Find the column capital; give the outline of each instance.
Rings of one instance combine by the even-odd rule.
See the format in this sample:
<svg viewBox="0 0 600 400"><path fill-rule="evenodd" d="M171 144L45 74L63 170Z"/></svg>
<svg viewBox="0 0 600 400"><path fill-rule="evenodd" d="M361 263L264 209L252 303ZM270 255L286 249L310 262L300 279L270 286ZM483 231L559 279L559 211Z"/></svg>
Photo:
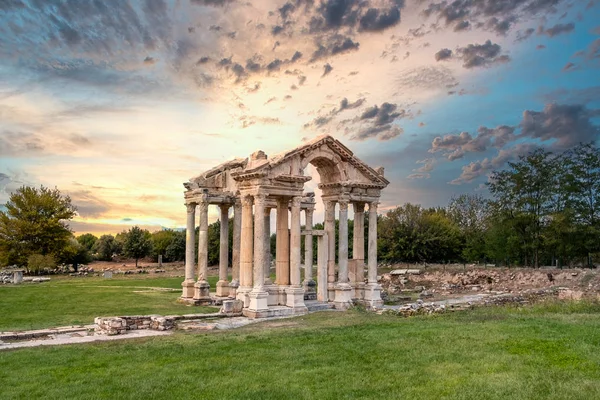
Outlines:
<svg viewBox="0 0 600 400"><path fill-rule="evenodd" d="M196 209L197 204L195 203L188 203L190 204L186 204L187 212L189 214L194 213Z"/></svg>
<svg viewBox="0 0 600 400"><path fill-rule="evenodd" d="M254 195L254 203L255 205L263 208L264 209L265 208L266 198L267 196L264 194L260 193Z"/></svg>
<svg viewBox="0 0 600 400"><path fill-rule="evenodd" d="M303 198L299 196L295 196L293 197L292 198L292 207L300 207L302 199Z"/></svg>
<svg viewBox="0 0 600 400"><path fill-rule="evenodd" d="M231 206L230 204L222 203L223 204L219 204L219 209L220 207L221 212L228 212Z"/></svg>
<svg viewBox="0 0 600 400"><path fill-rule="evenodd" d="M354 202L353 205L353 209L355 213L360 213L364 212L365 207L365 203L358 202Z"/></svg>
<svg viewBox="0 0 600 400"><path fill-rule="evenodd" d="M243 195L241 198L242 207L243 206L252 206L254 198L250 195Z"/></svg>
<svg viewBox="0 0 600 400"><path fill-rule="evenodd" d="M372 213L372 212L377 213L377 210L379 203L378 201L374 201L369 203L369 212Z"/></svg>
<svg viewBox="0 0 600 400"><path fill-rule="evenodd" d="M305 210L305 215L308 217L312 217L314 213L314 208L308 208L306 209Z"/></svg>
<svg viewBox="0 0 600 400"><path fill-rule="evenodd" d="M339 199L340 212L341 211L346 211L348 210L349 200L347 199Z"/></svg>

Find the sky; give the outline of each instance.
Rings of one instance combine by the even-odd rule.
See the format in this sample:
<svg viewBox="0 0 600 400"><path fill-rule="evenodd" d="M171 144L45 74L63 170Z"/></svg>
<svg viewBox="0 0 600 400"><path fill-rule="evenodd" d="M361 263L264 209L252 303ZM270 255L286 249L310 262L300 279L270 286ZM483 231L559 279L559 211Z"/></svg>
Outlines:
<svg viewBox="0 0 600 400"><path fill-rule="evenodd" d="M184 182L218 164L262 149L269 157L324 134L335 136L371 167L383 166L390 185L383 192L380 211L409 202L442 207L454 196L469 192L488 196L486 185L489 174L539 146L557 153L582 142L597 142L600 135L600 0L287 0L283 1L199 0L0 0L0 205L21 185L56 187L71 197L79 212L70 224L75 233L117 233L136 224L151 230L185 227ZM314 191L319 178L311 168L305 172L314 178L305 187ZM217 208L210 210L210 223L217 219ZM315 221L322 219L322 206L318 204Z"/></svg>

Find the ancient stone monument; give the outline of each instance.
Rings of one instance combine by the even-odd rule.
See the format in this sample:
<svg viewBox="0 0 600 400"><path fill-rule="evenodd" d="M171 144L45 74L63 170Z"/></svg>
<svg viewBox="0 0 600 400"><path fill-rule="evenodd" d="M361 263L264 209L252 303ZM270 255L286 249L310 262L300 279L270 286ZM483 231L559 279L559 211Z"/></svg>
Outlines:
<svg viewBox="0 0 600 400"><path fill-rule="evenodd" d="M208 265L208 207L213 204L219 206L221 215L219 281L216 286L216 296L223 298L233 297L243 302L243 313L249 317L301 314L307 312L304 293L316 290L317 301L333 303L336 308L346 309L354 299L374 308L382 304L380 287L377 282L377 207L381 191L390 183L383 177L383 168L373 169L360 160L342 143L330 136L322 136L290 151L268 158L264 152L258 150L248 158L228 161L195 177L184 183L187 212L186 255L182 300L200 304L212 303L207 279ZM303 192L304 183L312 179L303 172L309 164L315 166L321 180L320 187L325 208L324 231L313 230L314 194ZM273 283L270 278L270 221L272 209L276 209L276 277ZM233 234L232 281L228 282L228 214L233 206ZM354 217L353 258L348 260L348 204L353 206ZM364 250L364 222L365 204L368 204L369 220L368 234L367 283L364 282L365 257ZM317 283L312 278L313 236L318 236L318 255ZM337 278L335 260L335 204L339 205L339 236ZM198 274L195 278L195 230L197 209L199 213ZM305 249L305 280L301 281L301 239L303 235L306 244ZM306 229L301 231L301 211L305 211Z"/></svg>

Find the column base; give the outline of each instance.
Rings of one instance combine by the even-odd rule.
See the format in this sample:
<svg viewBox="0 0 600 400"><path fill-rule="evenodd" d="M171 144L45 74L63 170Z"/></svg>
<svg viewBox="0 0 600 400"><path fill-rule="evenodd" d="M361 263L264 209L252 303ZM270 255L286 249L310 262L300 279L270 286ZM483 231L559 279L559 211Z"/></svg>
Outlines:
<svg viewBox="0 0 600 400"><path fill-rule="evenodd" d="M229 284L229 297L236 298L237 290L239 286L239 281L235 280L231 280L233 281Z"/></svg>
<svg viewBox="0 0 600 400"><path fill-rule="evenodd" d="M280 305L285 306L287 303L287 297L286 290L291 286L287 285L278 285L277 288L277 305Z"/></svg>
<svg viewBox="0 0 600 400"><path fill-rule="evenodd" d="M245 287L241 286L237 288L236 294L236 298L237 300L241 300L243 303L243 307L245 308L249 307L250 303L250 300L248 296L251 290L251 287Z"/></svg>
<svg viewBox="0 0 600 400"><path fill-rule="evenodd" d="M222 282L221 280L217 282L216 287L216 296L221 297L228 297L229 295L230 289L229 282L225 280L223 281Z"/></svg>
<svg viewBox="0 0 600 400"><path fill-rule="evenodd" d="M253 290L248 294L249 302L248 311L255 312L265 311L268 310L268 293L262 290L262 289Z"/></svg>
<svg viewBox="0 0 600 400"><path fill-rule="evenodd" d="M285 289L286 297L286 306L294 309L299 308L306 308L304 301L304 289L301 287L289 287Z"/></svg>
<svg viewBox="0 0 600 400"><path fill-rule="evenodd" d="M278 288L276 285L270 284L269 285L265 284L264 289L268 294L268 306L274 306L278 305L279 297L279 293Z"/></svg>
<svg viewBox="0 0 600 400"><path fill-rule="evenodd" d="M194 287L195 281L193 280L184 280L182 283L182 298L192 299L194 296Z"/></svg>
<svg viewBox="0 0 600 400"><path fill-rule="evenodd" d="M373 308L379 308L383 306L383 301L381 298L381 286L376 283L370 283L365 286L364 295L364 302L368 305Z"/></svg>
<svg viewBox="0 0 600 400"><path fill-rule="evenodd" d="M327 298L329 302L331 302L335 301L335 283L330 282L328 283L327 284Z"/></svg>
<svg viewBox="0 0 600 400"><path fill-rule="evenodd" d="M353 290L351 286L347 283L340 283L335 286L335 296L334 305L336 309L347 310L352 304L352 300Z"/></svg>
<svg viewBox="0 0 600 400"><path fill-rule="evenodd" d="M352 284L352 285L354 292L353 298L362 300L364 297L365 288L366 284L363 282L358 282L360 283L356 283Z"/></svg>
<svg viewBox="0 0 600 400"><path fill-rule="evenodd" d="M199 281L194 284L194 298L193 296L194 301L198 302L211 301L209 289L210 289L210 284L206 281Z"/></svg>

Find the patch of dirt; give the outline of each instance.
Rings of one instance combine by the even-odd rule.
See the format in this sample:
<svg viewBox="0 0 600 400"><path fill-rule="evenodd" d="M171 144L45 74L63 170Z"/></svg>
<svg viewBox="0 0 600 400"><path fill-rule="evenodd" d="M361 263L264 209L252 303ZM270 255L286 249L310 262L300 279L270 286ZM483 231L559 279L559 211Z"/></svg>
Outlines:
<svg viewBox="0 0 600 400"><path fill-rule="evenodd" d="M576 299L587 298L600 298L600 274L599 270L581 269L541 269L521 268L517 269L497 268L474 268L467 270L418 269L404 270L393 270L381 276L380 283L384 289L388 303L401 303L408 297L418 296L429 301L446 299L464 295L468 293L505 293L514 294L523 293L529 290L548 289L557 289L562 292L562 296Z"/></svg>

